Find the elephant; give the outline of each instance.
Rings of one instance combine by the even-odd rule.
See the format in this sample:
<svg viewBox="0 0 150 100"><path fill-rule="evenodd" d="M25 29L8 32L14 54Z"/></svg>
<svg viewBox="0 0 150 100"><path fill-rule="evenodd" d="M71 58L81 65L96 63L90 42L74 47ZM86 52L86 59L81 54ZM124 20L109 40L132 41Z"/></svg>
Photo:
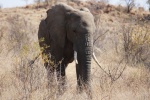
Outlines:
<svg viewBox="0 0 150 100"><path fill-rule="evenodd" d="M38 35L39 43L41 49L42 55L42 57L44 61L44 65L47 70L47 72L49 83L53 77L49 77L52 73L56 72L57 80L61 85L65 85L66 83L66 74L65 70L69 63L71 63L74 61L76 62L76 66L77 84L77 88L81 90L85 89L85 88L90 90L91 87L90 82L91 67L91 63L93 48L93 34L95 31L96 27L94 21L94 17L91 13L87 8L84 8L76 9L68 5L63 3L59 3L59 4L54 5L51 9L47 10L47 14L46 18L41 21L39 25Z"/></svg>

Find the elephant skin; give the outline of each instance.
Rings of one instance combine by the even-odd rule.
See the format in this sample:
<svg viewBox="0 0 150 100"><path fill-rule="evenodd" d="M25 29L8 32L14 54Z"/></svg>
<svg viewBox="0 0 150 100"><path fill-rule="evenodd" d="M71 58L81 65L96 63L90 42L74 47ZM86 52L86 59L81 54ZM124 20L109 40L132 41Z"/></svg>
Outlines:
<svg viewBox="0 0 150 100"><path fill-rule="evenodd" d="M93 16L87 8L75 9L70 6L66 4L61 3L54 6L50 9L47 12L47 17L40 22L38 34L39 44L41 48L42 56L44 60L44 64L46 69L48 73L48 77L53 74L55 70L57 75L57 81L62 85L66 84L65 83L65 69L69 63L73 62L74 58L74 52L78 53L77 54L77 61L76 65L77 83L77 87L82 90L86 88L90 89L90 82L91 64L91 60L93 44L93 38L92 36L95 31L95 27L94 18ZM51 79L48 80L51 81Z"/></svg>

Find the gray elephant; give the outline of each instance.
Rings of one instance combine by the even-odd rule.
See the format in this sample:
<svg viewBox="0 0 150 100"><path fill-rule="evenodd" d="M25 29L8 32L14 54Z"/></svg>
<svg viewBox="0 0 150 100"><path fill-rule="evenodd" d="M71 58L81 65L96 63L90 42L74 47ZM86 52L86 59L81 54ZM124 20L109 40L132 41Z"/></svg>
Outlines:
<svg viewBox="0 0 150 100"><path fill-rule="evenodd" d="M57 75L57 79L61 85L65 85L65 69L69 63L73 62L74 59L76 63L76 64L77 86L78 84L79 89L83 90L83 87L89 89L90 87L90 81L91 65L92 51L93 53L92 47L93 49L93 41L92 36L95 30L95 25L93 16L87 8L75 9L65 4L61 3L54 6L50 9L47 11L47 15L46 19L42 20L39 26L38 36L39 40L39 45L40 45L46 69L47 69L49 81L53 78L49 77L56 70Z"/></svg>

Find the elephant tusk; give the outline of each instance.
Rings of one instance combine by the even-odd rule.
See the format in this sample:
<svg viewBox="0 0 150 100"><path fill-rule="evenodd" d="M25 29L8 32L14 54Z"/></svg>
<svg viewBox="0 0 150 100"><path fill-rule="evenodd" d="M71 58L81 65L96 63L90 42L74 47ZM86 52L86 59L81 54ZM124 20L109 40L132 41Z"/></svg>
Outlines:
<svg viewBox="0 0 150 100"><path fill-rule="evenodd" d="M77 56L77 52L75 50L74 53L74 59L76 64L78 64Z"/></svg>
<svg viewBox="0 0 150 100"><path fill-rule="evenodd" d="M94 60L98 65L98 66L102 67L101 66L95 55L94 51L92 55L92 56Z"/></svg>
<svg viewBox="0 0 150 100"><path fill-rule="evenodd" d="M92 55L92 56L95 62L97 63L101 70L107 74L107 73L102 67L96 57L94 51Z"/></svg>

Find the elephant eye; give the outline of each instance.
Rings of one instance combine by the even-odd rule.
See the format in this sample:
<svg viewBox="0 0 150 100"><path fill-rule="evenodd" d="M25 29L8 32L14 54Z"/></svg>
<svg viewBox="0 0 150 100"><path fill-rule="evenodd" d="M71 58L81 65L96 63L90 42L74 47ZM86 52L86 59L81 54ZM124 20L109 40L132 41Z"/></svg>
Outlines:
<svg viewBox="0 0 150 100"><path fill-rule="evenodd" d="M87 23L86 22L82 22L83 26L87 26Z"/></svg>

